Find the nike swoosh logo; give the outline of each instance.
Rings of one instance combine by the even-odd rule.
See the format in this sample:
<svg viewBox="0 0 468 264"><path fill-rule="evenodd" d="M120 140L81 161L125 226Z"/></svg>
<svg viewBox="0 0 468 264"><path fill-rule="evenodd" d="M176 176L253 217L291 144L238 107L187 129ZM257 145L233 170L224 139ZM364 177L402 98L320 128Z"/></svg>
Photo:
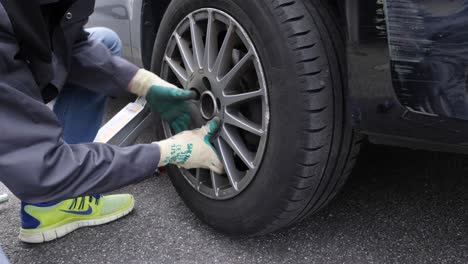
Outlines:
<svg viewBox="0 0 468 264"><path fill-rule="evenodd" d="M92 214L93 211L91 206L89 206L87 211L77 211L61 210L61 211L72 214L81 215L88 215Z"/></svg>

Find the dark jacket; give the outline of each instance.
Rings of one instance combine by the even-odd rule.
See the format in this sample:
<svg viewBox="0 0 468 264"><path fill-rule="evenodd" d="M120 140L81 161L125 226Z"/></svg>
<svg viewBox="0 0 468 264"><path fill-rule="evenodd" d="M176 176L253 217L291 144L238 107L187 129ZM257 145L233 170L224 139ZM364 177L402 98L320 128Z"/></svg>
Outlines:
<svg viewBox="0 0 468 264"><path fill-rule="evenodd" d="M110 52L100 43L89 41L83 28L94 7L94 0L45 0L41 3L33 0L0 0L0 180L16 195L21 199L28 202L46 202L110 191L151 175L156 169L159 159L159 148L155 145L141 145L125 148L96 143L69 145L63 140L61 127L55 115L44 103L55 96L65 83L73 83L114 97L126 93L126 88L139 68L120 58L111 56ZM55 6L47 5L43 2L55 2Z"/></svg>

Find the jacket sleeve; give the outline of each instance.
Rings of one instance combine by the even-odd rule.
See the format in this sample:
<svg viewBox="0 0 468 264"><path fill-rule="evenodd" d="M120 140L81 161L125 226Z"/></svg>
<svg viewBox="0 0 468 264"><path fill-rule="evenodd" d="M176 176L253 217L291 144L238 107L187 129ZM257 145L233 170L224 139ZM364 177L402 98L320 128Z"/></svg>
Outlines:
<svg viewBox="0 0 468 264"><path fill-rule="evenodd" d="M68 82L76 84L108 95L118 97L128 92L128 85L139 69L137 66L118 56L113 56L108 49L101 42L88 39L89 33L85 31L83 25L85 22L78 22L72 27L76 27L77 32L72 50L72 58L70 72L68 78Z"/></svg>
<svg viewBox="0 0 468 264"><path fill-rule="evenodd" d="M24 61L14 60L14 55L19 50L11 29L0 17L0 180L17 196L24 201L34 203L56 201L83 195L100 193L110 191L152 175L156 168L160 157L158 145L140 145L124 148L98 143L70 145L65 143L62 136L62 129L56 116L47 106L42 103L41 97L32 75ZM102 48L92 48L93 44L89 43L90 48L85 48L86 52L94 53ZM114 59L99 58L115 66L120 63Z"/></svg>

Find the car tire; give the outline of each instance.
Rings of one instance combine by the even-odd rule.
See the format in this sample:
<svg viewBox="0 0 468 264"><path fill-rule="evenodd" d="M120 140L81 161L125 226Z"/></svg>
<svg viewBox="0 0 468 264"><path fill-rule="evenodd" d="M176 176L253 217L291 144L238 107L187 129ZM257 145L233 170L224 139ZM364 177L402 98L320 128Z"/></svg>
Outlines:
<svg viewBox="0 0 468 264"><path fill-rule="evenodd" d="M330 7L320 0L279 0L275 1L259 0L255 1L233 0L173 0L166 11L158 32L152 59L152 70L159 74L169 39L180 21L190 13L201 8L214 8L230 15L242 25L256 47L264 72L268 89L269 113L268 139L261 164L255 176L246 189L234 197L223 200L212 199L201 194L184 178L176 166L168 166L168 173L175 188L189 208L201 219L216 229L230 235L262 235L293 224L323 208L337 193L350 173L360 148L361 139L351 128L346 110L345 94L347 85L345 49L344 39L335 15Z"/></svg>

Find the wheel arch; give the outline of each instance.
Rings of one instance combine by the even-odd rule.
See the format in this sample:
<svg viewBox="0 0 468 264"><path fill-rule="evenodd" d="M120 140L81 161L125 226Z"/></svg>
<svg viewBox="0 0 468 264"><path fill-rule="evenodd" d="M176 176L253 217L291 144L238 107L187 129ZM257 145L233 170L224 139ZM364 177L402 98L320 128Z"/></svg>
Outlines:
<svg viewBox="0 0 468 264"><path fill-rule="evenodd" d="M142 62L145 68L149 68L151 63L152 50L159 26L161 22L163 16L172 0L143 0L142 5L142 9L141 13L142 17L141 22L141 48ZM345 24L346 22L345 18L346 8L343 4L341 0L324 0L329 2L334 11L340 18L340 23Z"/></svg>
<svg viewBox="0 0 468 264"><path fill-rule="evenodd" d="M172 0L143 0L142 4L141 17L141 48L142 62L144 67L148 69L151 65L151 59L153 47L157 33L160 24L164 14L171 1Z"/></svg>

